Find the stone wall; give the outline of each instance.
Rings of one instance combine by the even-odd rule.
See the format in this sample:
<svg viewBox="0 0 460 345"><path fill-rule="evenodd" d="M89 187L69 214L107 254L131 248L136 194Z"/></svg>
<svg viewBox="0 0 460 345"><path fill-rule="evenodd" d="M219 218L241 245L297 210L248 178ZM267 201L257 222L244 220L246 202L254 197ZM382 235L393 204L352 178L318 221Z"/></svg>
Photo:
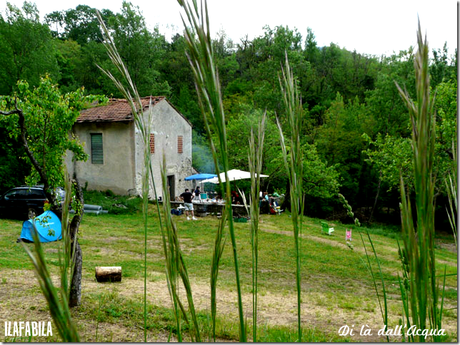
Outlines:
<svg viewBox="0 0 460 345"><path fill-rule="evenodd" d="M172 107L167 100L162 100L154 106L151 115L151 124L150 133L154 134L154 141L155 152L151 154L153 175L155 181L155 185L158 197L164 198L164 194L161 176L161 167L163 164L163 155L165 155L166 163L166 174L174 185L171 196L173 199L181 194L187 188L191 189L193 185L191 181L185 181L184 178L193 174L192 169L192 128L189 122ZM139 192L142 187L143 145L140 133L136 131L136 185ZM182 136L182 153L178 153L178 136ZM153 185L151 187L150 198L154 199ZM148 110L144 114L145 118L149 117Z"/></svg>
<svg viewBox="0 0 460 345"><path fill-rule="evenodd" d="M86 162L72 162L72 154L68 154L66 158L67 167L71 175L75 170L82 186L86 184L89 190L111 190L116 194L124 195L136 193L134 177L135 173L134 156L134 122L123 123L119 122L113 122L109 123L105 122L99 123L89 122L87 123L77 123L74 127L74 133L80 140L83 145L85 151L89 157ZM91 154L91 134L102 134L103 148L103 164L93 164Z"/></svg>

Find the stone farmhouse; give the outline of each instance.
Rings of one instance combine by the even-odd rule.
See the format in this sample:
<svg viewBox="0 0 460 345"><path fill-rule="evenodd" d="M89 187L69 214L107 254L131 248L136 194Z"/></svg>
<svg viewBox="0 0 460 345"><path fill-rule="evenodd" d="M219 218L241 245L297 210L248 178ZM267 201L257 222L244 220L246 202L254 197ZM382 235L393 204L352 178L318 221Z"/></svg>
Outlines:
<svg viewBox="0 0 460 345"><path fill-rule="evenodd" d="M126 100L122 99L111 99L107 105L93 107L82 111L73 128L73 133L82 143L89 158L86 162L73 162L71 154L66 157L66 161L69 173L76 172L82 186L86 185L89 190L110 190L117 194L124 195L142 195L142 175L144 167L144 144L140 132L136 127L131 109ZM185 188L191 188L191 182L183 180L194 173L192 166L192 124L164 97L143 97L142 103L146 119L150 110L151 123L149 141L153 174L158 197L163 197L163 192L160 168L165 154L168 186L172 200L183 192ZM151 185L149 198L154 198L154 193ZM149 110L150 99L153 107Z"/></svg>

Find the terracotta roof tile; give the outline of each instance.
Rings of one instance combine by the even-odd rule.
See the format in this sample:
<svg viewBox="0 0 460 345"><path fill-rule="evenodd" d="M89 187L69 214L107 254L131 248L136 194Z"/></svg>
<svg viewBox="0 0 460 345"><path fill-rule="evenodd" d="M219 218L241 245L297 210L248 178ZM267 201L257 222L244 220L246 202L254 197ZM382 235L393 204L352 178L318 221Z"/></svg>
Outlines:
<svg viewBox="0 0 460 345"><path fill-rule="evenodd" d="M92 108L86 109L82 111L76 121L77 123L88 122L120 122L133 121L134 119L132 114L131 109L128 103L125 99L119 99L111 98L106 106L96 106ZM150 97L142 97L141 100L144 110L149 106ZM166 97L152 97L152 104L155 105Z"/></svg>

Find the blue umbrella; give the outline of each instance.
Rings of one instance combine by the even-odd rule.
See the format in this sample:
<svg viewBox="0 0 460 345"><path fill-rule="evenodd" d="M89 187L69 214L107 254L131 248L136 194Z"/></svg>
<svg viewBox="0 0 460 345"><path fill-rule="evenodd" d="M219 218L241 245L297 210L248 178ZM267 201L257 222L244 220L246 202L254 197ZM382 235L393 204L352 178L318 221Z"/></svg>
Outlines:
<svg viewBox="0 0 460 345"><path fill-rule="evenodd" d="M211 174L203 173L201 174L197 174L189 176L184 179L187 181L192 180L196 180L201 181L199 180L204 180L216 177L218 176L215 174Z"/></svg>
<svg viewBox="0 0 460 345"><path fill-rule="evenodd" d="M185 178L186 181L193 180L203 180L213 178L218 176L215 174L210 174L204 173L202 174L197 174L189 176Z"/></svg>

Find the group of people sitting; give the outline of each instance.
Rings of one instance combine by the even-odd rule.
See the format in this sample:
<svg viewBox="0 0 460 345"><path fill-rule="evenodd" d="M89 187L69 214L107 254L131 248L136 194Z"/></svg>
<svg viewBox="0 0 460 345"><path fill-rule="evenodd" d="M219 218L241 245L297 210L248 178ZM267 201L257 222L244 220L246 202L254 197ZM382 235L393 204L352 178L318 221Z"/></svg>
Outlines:
<svg viewBox="0 0 460 345"><path fill-rule="evenodd" d="M277 199L279 196L276 192L270 197L267 192L261 193L259 205L260 213L274 214L278 214L282 212L278 203ZM199 199L201 193L200 188L198 185L195 190L191 193L189 189L185 189L185 192L180 195L180 198L184 201L185 213L187 217L187 220L197 220L194 215L193 202L194 199ZM232 191L232 204L243 204L243 199L236 191Z"/></svg>
<svg viewBox="0 0 460 345"><path fill-rule="evenodd" d="M238 205L243 204L243 199L236 191L232 191L231 193L232 197L232 204Z"/></svg>
<svg viewBox="0 0 460 345"><path fill-rule="evenodd" d="M265 214L280 214L282 211L278 202L279 195L276 193L270 196L267 192L262 193L261 191L259 206L260 212L260 213Z"/></svg>

